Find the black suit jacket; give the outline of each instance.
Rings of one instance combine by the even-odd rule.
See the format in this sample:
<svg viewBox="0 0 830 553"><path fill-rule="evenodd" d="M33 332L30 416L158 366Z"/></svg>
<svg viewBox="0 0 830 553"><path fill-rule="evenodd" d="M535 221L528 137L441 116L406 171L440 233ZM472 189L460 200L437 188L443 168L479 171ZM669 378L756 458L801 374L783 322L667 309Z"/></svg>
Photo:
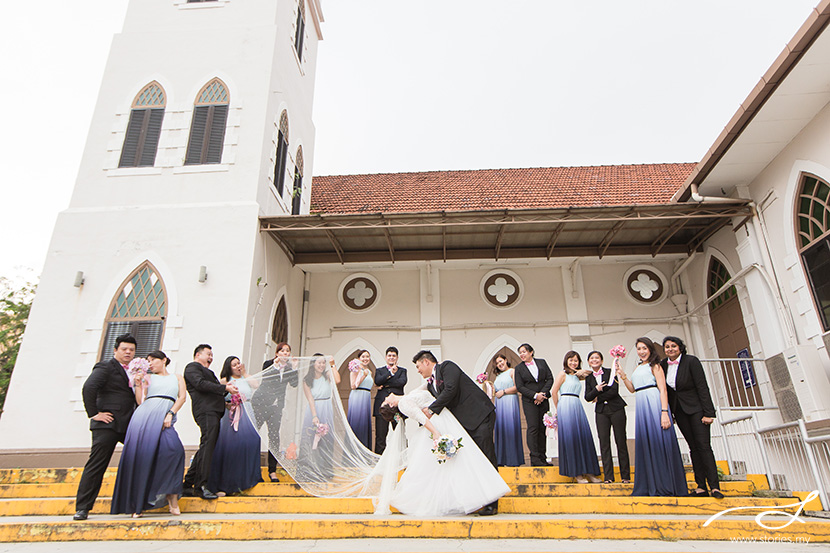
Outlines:
<svg viewBox="0 0 830 553"><path fill-rule="evenodd" d="M125 433L136 405L134 390L129 387L129 379L122 365L112 357L109 361L99 362L93 368L92 372L83 385L82 394L85 410L90 418L101 412L110 412L113 416L113 421L109 423L94 420L90 420L90 430L103 429L108 428L120 433Z"/></svg>
<svg viewBox="0 0 830 553"><path fill-rule="evenodd" d="M624 408L627 403L619 396L619 380L615 379L613 384L609 386L605 386L601 392L596 389L598 383L593 374L589 374L586 378L585 400L590 402L596 399L595 411L598 413L612 413ZM602 382L608 383L614 370L603 367Z"/></svg>
<svg viewBox="0 0 830 553"><path fill-rule="evenodd" d="M406 368L399 367L393 376L387 365L376 370L374 380L375 383L378 387L374 401L373 410L374 416L380 416L379 410L382 403L390 394L403 395L403 390L408 380Z"/></svg>
<svg viewBox="0 0 830 553"><path fill-rule="evenodd" d="M184 375L187 390L191 397L192 405L192 412L195 419L207 413L218 413L220 417L226 408L224 398L226 391L225 385L221 384L213 371L199 363L194 361L185 366Z"/></svg>
<svg viewBox="0 0 830 553"><path fill-rule="evenodd" d="M514 372L516 387L524 402L534 403L535 394L540 392L544 393L549 400L551 396L550 393L554 380L551 370L544 359L535 358L534 361L537 367L539 373L538 380L534 379L524 361L518 364Z"/></svg>
<svg viewBox="0 0 830 553"><path fill-rule="evenodd" d="M286 364L283 370L282 380L279 377L278 369L274 360L266 360L263 365L263 371L270 369L273 376L264 379L260 387L261 389L263 385L277 393L281 392L284 394L287 386L297 387L299 382L299 373L298 368L294 366L290 360Z"/></svg>
<svg viewBox="0 0 830 553"><path fill-rule="evenodd" d="M434 382L427 388L436 398L429 408L433 413L440 413L444 407L448 408L465 429L469 430L478 427L490 413L495 411L494 404L483 390L452 361L444 361L434 367L433 374Z"/></svg>
<svg viewBox="0 0 830 553"><path fill-rule="evenodd" d="M669 405L674 414L679 408L685 413L690 415L701 411L705 417L716 417L716 411L714 407L702 365L697 357L689 355L681 355L678 367L675 388L667 385ZM668 373L668 358L662 360L660 364L667 376Z"/></svg>

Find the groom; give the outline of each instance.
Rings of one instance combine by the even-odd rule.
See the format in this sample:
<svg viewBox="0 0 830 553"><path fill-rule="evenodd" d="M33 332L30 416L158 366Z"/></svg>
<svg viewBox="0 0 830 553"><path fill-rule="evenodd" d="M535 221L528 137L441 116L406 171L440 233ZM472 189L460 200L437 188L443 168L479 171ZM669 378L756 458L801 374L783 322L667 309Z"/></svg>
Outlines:
<svg viewBox="0 0 830 553"><path fill-rule="evenodd" d="M448 407L476 444L498 471L493 437L495 422L495 408L485 392L478 386L453 361L445 361L439 364L433 354L427 350L421 350L412 359L419 374L426 379L428 391L435 397L435 401L424 411L427 417L440 413L443 408ZM498 500L480 509L477 514L484 516L495 515L498 511Z"/></svg>

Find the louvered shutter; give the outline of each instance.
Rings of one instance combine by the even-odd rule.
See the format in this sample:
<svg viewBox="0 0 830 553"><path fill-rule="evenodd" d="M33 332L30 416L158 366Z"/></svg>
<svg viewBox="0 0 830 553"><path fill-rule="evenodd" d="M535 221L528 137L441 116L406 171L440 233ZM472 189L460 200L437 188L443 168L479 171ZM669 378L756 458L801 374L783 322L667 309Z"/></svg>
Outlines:
<svg viewBox="0 0 830 553"><path fill-rule="evenodd" d="M139 154L140 156L138 166L154 166L164 114L164 109L149 109L151 110L144 110L149 112L149 117L145 117L145 129L143 143Z"/></svg>
<svg viewBox="0 0 830 553"><path fill-rule="evenodd" d="M215 105L210 107L212 110L212 116L210 119L210 125L208 141L205 158L202 163L211 164L216 164L221 163L225 130L228 112L228 105Z"/></svg>
<svg viewBox="0 0 830 553"><path fill-rule="evenodd" d="M142 109L133 109L131 113L119 163L119 167L133 167L137 166L137 154L139 146L141 142L141 136L148 110Z"/></svg>
<svg viewBox="0 0 830 553"><path fill-rule="evenodd" d="M302 176L298 170L295 170L295 175L293 189L292 211L292 215L299 215L301 207L302 183Z"/></svg>
<svg viewBox="0 0 830 553"><path fill-rule="evenodd" d="M163 321L158 320L154 321L115 321L108 323L107 330L102 348L100 359L102 361L107 360L111 358L114 350L116 338L121 335L128 333L134 336L137 342L136 353L136 357L145 357L151 352L160 348L163 328Z"/></svg>
<svg viewBox="0 0 830 553"><path fill-rule="evenodd" d="M278 195L282 198L284 191L284 185L287 156L287 150L288 146L282 131L278 135L278 141L275 166L274 178L274 182Z"/></svg>
<svg viewBox="0 0 830 553"><path fill-rule="evenodd" d="M109 360L112 356L116 338L121 335L132 331L132 323L128 321L117 321L108 323L107 330L101 352L100 361Z"/></svg>
<svg viewBox="0 0 830 553"><path fill-rule="evenodd" d="M204 143L208 117L211 106L197 106L194 109L187 152L185 160L185 165L196 165L202 163L202 152Z"/></svg>

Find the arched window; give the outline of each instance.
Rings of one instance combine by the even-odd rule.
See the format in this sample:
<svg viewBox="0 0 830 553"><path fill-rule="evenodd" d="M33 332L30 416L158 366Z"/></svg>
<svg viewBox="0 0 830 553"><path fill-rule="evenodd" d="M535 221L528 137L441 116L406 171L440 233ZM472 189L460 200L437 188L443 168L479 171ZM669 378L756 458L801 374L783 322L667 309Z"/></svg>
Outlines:
<svg viewBox="0 0 830 553"><path fill-rule="evenodd" d="M273 182L279 197L283 197L287 159L289 136L288 114L284 109L280 116L275 163L274 176Z"/></svg>
<svg viewBox="0 0 830 553"><path fill-rule="evenodd" d="M830 330L830 188L826 182L810 175L804 175L797 203L797 234L799 250L808 278L821 322L825 331Z"/></svg>
<svg viewBox="0 0 830 553"><path fill-rule="evenodd" d="M288 330L287 307L284 295L280 300L277 307L272 326L271 338L274 343L288 342Z"/></svg>
<svg viewBox="0 0 830 553"><path fill-rule="evenodd" d="M163 283L154 267L148 262L144 262L125 280L112 302L108 314L100 358L102 360L108 359L113 351L116 337L125 333L131 333L136 339L137 343L136 356L145 356L152 351L160 348L166 314L166 295Z"/></svg>
<svg viewBox="0 0 830 553"><path fill-rule="evenodd" d="M299 0L296 24L295 37L295 50L299 60L302 61L302 56L304 36L305 31L304 0Z"/></svg>
<svg viewBox="0 0 830 553"><path fill-rule="evenodd" d="M212 79L200 92L195 103L187 151L184 165L215 164L221 163L224 138L229 106L229 97L226 86L218 79Z"/></svg>
<svg viewBox="0 0 830 553"><path fill-rule="evenodd" d="M300 214L301 208L302 187L303 169L303 155L302 146L299 146L297 152L295 162L295 167L293 188L292 197L293 197L292 204L292 215L296 215Z"/></svg>
<svg viewBox="0 0 830 553"><path fill-rule="evenodd" d="M164 113L166 100L164 91L158 83L154 81L141 90L134 100L118 167L141 167L154 165Z"/></svg>
<svg viewBox="0 0 830 553"><path fill-rule="evenodd" d="M731 278L727 268L717 258L712 257L709 270L707 292L707 296L710 296L716 292ZM736 290L734 285L728 288L711 302L710 307L713 310L721 306L729 299L736 296Z"/></svg>

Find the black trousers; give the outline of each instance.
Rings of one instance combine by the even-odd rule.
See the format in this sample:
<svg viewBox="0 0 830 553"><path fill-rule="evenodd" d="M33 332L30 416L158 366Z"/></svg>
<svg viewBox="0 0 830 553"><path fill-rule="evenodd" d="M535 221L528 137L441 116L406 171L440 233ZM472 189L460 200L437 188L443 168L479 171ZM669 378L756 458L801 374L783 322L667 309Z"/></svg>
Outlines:
<svg viewBox="0 0 830 553"><path fill-rule="evenodd" d="M526 439L530 454L530 458L531 466L547 466L546 448L547 442L544 424L543 423L543 417L549 408L548 400L544 401L539 405L536 404L523 398L522 403L523 408L527 425Z"/></svg>
<svg viewBox="0 0 830 553"><path fill-rule="evenodd" d="M692 414L687 414L678 407L677 412L674 413L675 422L689 445L691 459L697 486L703 490L719 489L719 480L716 463L710 440L710 425L706 425L701 422L703 415L702 411Z"/></svg>
<svg viewBox="0 0 830 553"><path fill-rule="evenodd" d="M626 425L626 417L625 408L609 413L596 412L596 425L600 448L605 480L614 481L614 469L611 445L611 431L613 427L619 462L621 480L630 480L630 462L627 444Z"/></svg>
<svg viewBox="0 0 830 553"><path fill-rule="evenodd" d="M379 455L385 451L388 432L388 427L391 422L393 429L395 429L398 423L394 420L387 422L381 415L375 415L375 441L374 452Z"/></svg>
<svg viewBox="0 0 830 553"><path fill-rule="evenodd" d="M258 420L259 424L267 423L268 435L268 474L276 472L278 464L273 452L280 450L280 433L281 421L285 400L285 388L277 389L273 385L265 384L258 389L253 395L251 402L258 417L263 417L263 420Z"/></svg>
<svg viewBox="0 0 830 553"><path fill-rule="evenodd" d="M496 417L494 410L476 427L472 429L465 429L478 447L490 461L496 470L498 470L497 460L493 436L494 432ZM498 500L487 505L497 509L498 505Z"/></svg>
<svg viewBox="0 0 830 553"><path fill-rule="evenodd" d="M184 479L184 488L194 488L199 489L206 484L209 477L212 463L212 458L219 433L221 417L223 413L210 412L201 415L195 420L201 431L200 445L198 450L194 456L190 466Z"/></svg>
<svg viewBox="0 0 830 553"><path fill-rule="evenodd" d="M81 479L78 487L76 499L76 510L91 510L99 493L103 478L117 443L123 443L126 433L120 433L110 429L105 428L92 430L92 443L89 457L85 465Z"/></svg>

